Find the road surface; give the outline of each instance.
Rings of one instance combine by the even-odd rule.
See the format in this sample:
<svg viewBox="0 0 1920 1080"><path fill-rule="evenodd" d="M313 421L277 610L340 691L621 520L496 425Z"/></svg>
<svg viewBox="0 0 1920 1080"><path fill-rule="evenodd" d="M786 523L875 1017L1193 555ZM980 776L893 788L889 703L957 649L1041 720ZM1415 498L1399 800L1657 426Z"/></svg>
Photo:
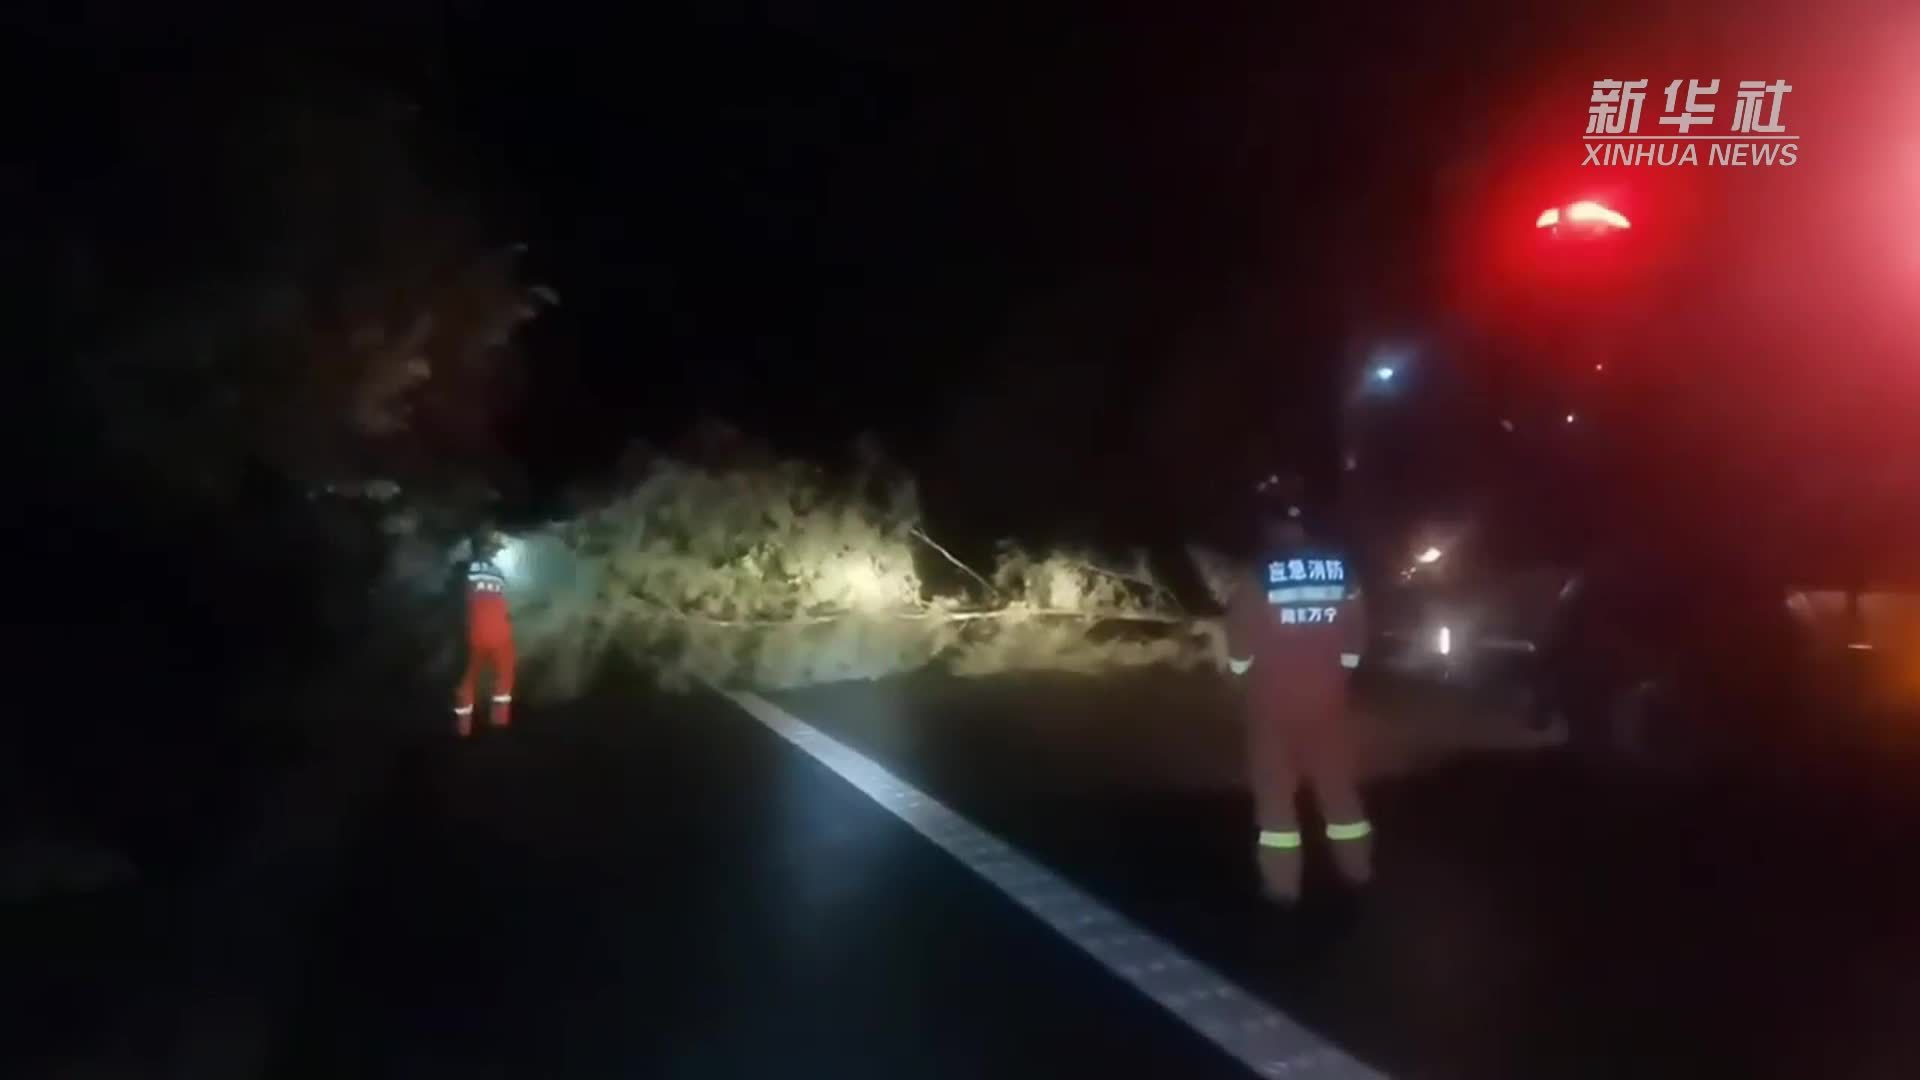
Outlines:
<svg viewBox="0 0 1920 1080"><path fill-rule="evenodd" d="M712 1077L785 1075L882 1078L1077 1075L1245 1077L1245 1070L1075 950L846 783L713 694L668 699L634 690L549 710L527 709L518 729L424 750L372 816L318 950L297 1024L272 1070L281 1077Z"/></svg>
<svg viewBox="0 0 1920 1080"><path fill-rule="evenodd" d="M1363 1062L1395 1077L1909 1077L1920 1074L1920 1045L1908 1020L1920 1004L1920 892L1908 867L1914 818L1889 811L1811 812L1645 782L1604 782L1542 751L1427 752L1476 740L1418 716L1367 738L1381 877L1368 903L1350 916L1283 917L1255 900L1233 707L1216 680L1147 675L1106 681L1069 678L907 679L775 695L773 702L1058 874L1076 890ZM572 705L525 708L516 727L465 743L424 739L388 777L345 841L268 1037L264 1074L277 1077L1175 1076L1193 1078L1258 1075L840 775L716 693L666 697L625 678Z"/></svg>
<svg viewBox="0 0 1920 1080"><path fill-rule="evenodd" d="M1920 1037L1907 1021L1920 1001L1920 888L1909 851L1920 828L1911 800L1797 798L1592 771L1560 752L1486 748L1515 743L1423 693L1371 694L1360 719L1380 877L1361 916L1348 926L1304 927L1296 941L1274 948L1274 915L1244 900L1254 887L1234 709L1212 679L1147 676L1095 682L1072 678L936 680L831 687L784 696L789 707L1112 903L1124 913L1347 1049L1400 1077L1908 1077L1920 1075Z"/></svg>

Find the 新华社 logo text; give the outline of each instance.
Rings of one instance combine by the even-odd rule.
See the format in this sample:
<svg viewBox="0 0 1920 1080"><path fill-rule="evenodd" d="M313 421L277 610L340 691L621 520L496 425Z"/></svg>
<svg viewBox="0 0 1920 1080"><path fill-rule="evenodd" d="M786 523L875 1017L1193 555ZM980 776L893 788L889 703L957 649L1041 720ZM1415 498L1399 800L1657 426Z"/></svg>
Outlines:
<svg viewBox="0 0 1920 1080"><path fill-rule="evenodd" d="M1665 85L1661 113L1647 131L1641 129L1649 79L1601 79L1593 81L1584 144L1583 166L1794 166L1798 160L1798 135L1789 131L1782 117L1783 103L1794 88L1785 81L1742 80L1723 98L1720 80L1674 79Z"/></svg>

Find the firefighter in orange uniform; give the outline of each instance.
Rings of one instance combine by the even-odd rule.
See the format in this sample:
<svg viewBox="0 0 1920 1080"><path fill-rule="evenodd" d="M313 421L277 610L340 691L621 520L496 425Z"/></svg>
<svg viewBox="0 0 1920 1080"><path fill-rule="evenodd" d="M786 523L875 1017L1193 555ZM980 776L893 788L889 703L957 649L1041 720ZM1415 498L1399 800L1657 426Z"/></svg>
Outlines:
<svg viewBox="0 0 1920 1080"><path fill-rule="evenodd" d="M483 671L491 673L491 722L496 728L509 725L514 678L515 652L506 593L507 579L498 562L504 542L497 534L491 534L474 543L474 557L465 570L466 615L468 658L465 673L455 693L454 710L457 734L464 738L472 733L475 696Z"/></svg>
<svg viewBox="0 0 1920 1080"><path fill-rule="evenodd" d="M1270 899L1289 906L1300 899L1303 841L1296 801L1302 786L1313 790L1339 874L1354 887L1371 879L1371 827L1359 794L1347 704L1349 676L1365 643L1364 615L1350 559L1336 546L1312 541L1304 524L1298 484L1275 476L1261 483L1262 548L1256 571L1240 583L1231 600L1227 626L1229 667L1246 685L1249 770L1259 830L1257 858L1264 894Z"/></svg>

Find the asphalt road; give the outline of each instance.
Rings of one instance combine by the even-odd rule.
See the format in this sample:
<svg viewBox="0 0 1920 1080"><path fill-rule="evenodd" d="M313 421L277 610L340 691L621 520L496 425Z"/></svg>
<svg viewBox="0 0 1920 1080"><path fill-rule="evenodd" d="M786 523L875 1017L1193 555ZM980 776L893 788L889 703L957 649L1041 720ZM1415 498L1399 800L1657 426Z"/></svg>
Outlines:
<svg viewBox="0 0 1920 1080"><path fill-rule="evenodd" d="M1908 1077L1920 1075L1920 1032L1907 1021L1920 1001L1920 884L1910 852L1920 826L1911 801L1807 782L1782 791L1598 772L1558 751L1480 751L1444 758L1405 753L1393 742L1476 742L1476 733L1424 730L1450 721L1420 695L1373 695L1368 710L1414 709L1391 725L1369 725L1379 880L1357 918L1345 923L1283 918L1251 903L1250 803L1242 788L1235 704L1214 679L1149 676L1100 681L1066 678L911 681L825 688L785 696L787 706L1100 896L1130 917L1357 1055L1400 1077Z"/></svg>
<svg viewBox="0 0 1920 1080"><path fill-rule="evenodd" d="M782 704L1359 1057L1399 1077L1920 1076L1920 1041L1907 1021L1920 1001L1920 942L1905 819L1755 802L1723 792L1597 778L1547 753L1479 753L1378 780L1371 789L1382 873L1375 894L1351 917L1283 916L1255 901L1231 701L1206 682L1156 676L1100 682L1074 679L912 680L832 687L779 697ZM858 791L713 694L663 698L627 684L566 707L526 710L513 731L420 746L364 825L319 932L272 1075L289 1077L940 1076L1247 1076L1247 1072Z"/></svg>
<svg viewBox="0 0 1920 1080"><path fill-rule="evenodd" d="M282 1077L718 1077L1245 1076L1242 1068L1099 967L856 790L713 694L660 698L630 686L555 710L525 709L516 729L421 747L369 819L315 948L296 1022L272 1069Z"/></svg>

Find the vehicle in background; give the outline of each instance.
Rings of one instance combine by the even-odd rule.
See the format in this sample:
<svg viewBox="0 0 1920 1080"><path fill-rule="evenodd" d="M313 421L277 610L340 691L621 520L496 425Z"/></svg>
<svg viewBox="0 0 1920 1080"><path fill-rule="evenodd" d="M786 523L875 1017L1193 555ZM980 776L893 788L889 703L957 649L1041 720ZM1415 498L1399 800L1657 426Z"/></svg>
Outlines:
<svg viewBox="0 0 1920 1080"><path fill-rule="evenodd" d="M1420 528L1406 544L1380 558L1369 608L1373 629L1367 664L1373 671L1391 677L1440 684L1485 698L1492 704L1523 716L1531 712L1537 662L1552 629L1555 609L1574 572L1569 567L1552 565L1511 566L1498 563L1475 540L1475 530L1468 525Z"/></svg>
<svg viewBox="0 0 1920 1080"><path fill-rule="evenodd" d="M1469 526L1422 530L1376 573L1369 611L1374 633L1366 664L1370 676L1448 689L1543 731L1559 731L1578 752L1622 764L1674 768L1803 760L1806 754L1878 754L1920 714L1920 590L1887 581L1870 588L1823 581L1789 584L1786 574L1652 545L1573 565L1522 564L1493 558Z"/></svg>
<svg viewBox="0 0 1920 1080"><path fill-rule="evenodd" d="M1810 686L1819 699L1841 703L1847 710L1868 720L1871 727L1900 731L1912 730L1910 721L1920 714L1920 587L1890 580L1869 588L1795 587L1788 590L1786 608L1807 646ZM1875 720L1893 720L1893 724L1875 724Z"/></svg>

